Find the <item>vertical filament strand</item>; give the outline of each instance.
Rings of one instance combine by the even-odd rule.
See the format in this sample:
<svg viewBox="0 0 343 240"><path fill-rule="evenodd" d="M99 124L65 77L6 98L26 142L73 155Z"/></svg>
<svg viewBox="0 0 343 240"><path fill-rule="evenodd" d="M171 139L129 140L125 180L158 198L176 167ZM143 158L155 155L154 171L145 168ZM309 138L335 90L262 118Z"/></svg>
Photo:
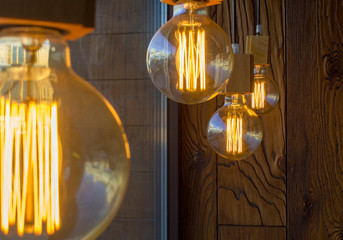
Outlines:
<svg viewBox="0 0 343 240"><path fill-rule="evenodd" d="M226 124L227 124L227 138L226 151L233 154L242 153L243 149L243 133L242 128L243 120L241 116L237 116L236 115L232 116L228 116Z"/></svg>
<svg viewBox="0 0 343 240"><path fill-rule="evenodd" d="M60 228L59 189L59 165L57 107L56 101L51 104L45 103L38 104L32 100L27 104L19 104L15 102L11 102L3 97L0 97L0 115L1 119L0 124L0 164L1 168L0 173L1 201L0 205L1 215L1 229L4 234L8 234L9 227L16 223L18 235L24 235L25 225L32 226L35 234L39 236L42 232L42 224L46 221L47 231L48 234L52 234Z"/></svg>
<svg viewBox="0 0 343 240"><path fill-rule="evenodd" d="M205 30L200 29L198 30L189 30L187 35L186 30L178 32L179 47L178 54L179 61L178 62L179 78L178 87L180 91L186 91L190 92L201 91L206 90L206 77L205 73L206 69L205 62Z"/></svg>
<svg viewBox="0 0 343 240"><path fill-rule="evenodd" d="M252 95L252 108L255 109L261 109L265 107L265 82L263 81L256 81L254 84L254 92Z"/></svg>

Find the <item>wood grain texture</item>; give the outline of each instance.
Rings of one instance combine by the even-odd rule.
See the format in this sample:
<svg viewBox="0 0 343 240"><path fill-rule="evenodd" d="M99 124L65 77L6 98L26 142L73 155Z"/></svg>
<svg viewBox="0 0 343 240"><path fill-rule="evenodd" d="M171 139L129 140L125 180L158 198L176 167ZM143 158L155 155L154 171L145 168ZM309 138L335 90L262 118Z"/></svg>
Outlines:
<svg viewBox="0 0 343 240"><path fill-rule="evenodd" d="M290 0L287 4L287 60L288 64L287 71L287 99L289 99L287 109L287 121L288 131L287 135L288 187L288 233L289 239L343 239L343 174L342 170L343 158L343 66L343 4L341 0L331 0L303 1Z"/></svg>
<svg viewBox="0 0 343 240"><path fill-rule="evenodd" d="M207 103L194 106L181 105L181 139L182 153L180 171L180 231L181 239L191 240L196 239L215 240L218 236L218 224L231 225L286 226L286 177L285 154L285 95L284 62L284 2L280 0L261 0L261 21L264 26L265 35L271 35L271 61L274 78L280 88L280 103L274 111L263 117L263 123L265 137L261 147L257 151L254 156L240 162L232 163L216 156L212 151L206 139L206 128L210 117L223 102L223 98L218 98ZM254 34L254 0L237 1L237 40L240 44L242 53L244 52L245 36ZM231 37L231 16L230 1L224 0L223 4L212 8L211 16ZM285 231L283 231L281 240L285 238Z"/></svg>
<svg viewBox="0 0 343 240"><path fill-rule="evenodd" d="M285 118L285 89L284 66L284 16L285 12L283 0L261 0L261 22L264 28L264 35L271 36L270 42L271 50L271 65L274 78L279 87L280 93L280 103L273 111L262 117L262 121L264 129L264 138L261 146L252 157L238 162L231 162L222 158L218 159L218 224L278 226L286 226L286 177L285 154L285 130L284 126ZM254 34L255 25L254 20L254 1L236 1L237 29L237 40L240 44L240 48L244 50L245 40L246 36ZM214 12L218 21L224 28L231 25L231 1L224 1L223 6Z"/></svg>
<svg viewBox="0 0 343 240"><path fill-rule="evenodd" d="M216 171L217 163L215 154L211 149L206 140L207 128L207 124L216 107L216 99L197 105L181 105L181 124L179 124L181 128L180 144L181 148L181 155L179 181L180 188L179 193L180 205L179 203L179 222L180 239L189 240L206 240L217 239L217 224Z"/></svg>
<svg viewBox="0 0 343 240"><path fill-rule="evenodd" d="M225 92L228 93L235 93L239 92L242 93L247 92L245 93L253 92L253 85L254 87L253 80L253 66L254 56L250 54L234 54L234 64L235 64L230 77L230 84L227 84L225 88Z"/></svg>
<svg viewBox="0 0 343 240"><path fill-rule="evenodd" d="M219 240L286 240L286 227L262 227L240 226L220 226L218 231L219 233Z"/></svg>

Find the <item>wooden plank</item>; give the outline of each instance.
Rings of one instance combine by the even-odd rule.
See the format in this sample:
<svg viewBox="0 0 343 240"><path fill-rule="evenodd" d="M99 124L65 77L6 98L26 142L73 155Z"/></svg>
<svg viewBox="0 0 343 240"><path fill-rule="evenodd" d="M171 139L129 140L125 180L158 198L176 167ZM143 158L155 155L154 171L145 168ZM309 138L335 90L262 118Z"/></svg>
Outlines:
<svg viewBox="0 0 343 240"><path fill-rule="evenodd" d="M114 33L119 34L146 33L150 33L150 35L154 34L155 29L154 29L156 22L160 21L158 12L156 9L160 3L157 5L155 0L126 1L99 0L97 2L97 12L95 24L95 34L107 34Z"/></svg>
<svg viewBox="0 0 343 240"><path fill-rule="evenodd" d="M111 80L117 79L121 80L126 79L148 79L149 77L146 68L146 52L149 42L150 35L143 33L139 33L135 34L97 34L89 35L83 38L73 42L70 42L72 56L78 56L72 58L72 66L74 70L84 78L88 80L102 80L106 79Z"/></svg>
<svg viewBox="0 0 343 240"><path fill-rule="evenodd" d="M154 219L155 215L155 192L154 173L134 172L130 172L130 178L128 188L125 196L121 206L115 218L145 219Z"/></svg>
<svg viewBox="0 0 343 240"><path fill-rule="evenodd" d="M206 139L207 129L207 125L212 114L216 108L216 101L215 99L205 103L197 105L181 105L181 122L179 125L181 134L180 138L181 154L179 178L179 197L180 201L179 208L179 229L181 239L194 240L213 240L217 238L216 223L217 216L216 179L216 156L208 144Z"/></svg>
<svg viewBox="0 0 343 240"><path fill-rule="evenodd" d="M148 80L127 80L126 82L125 97L126 125L143 126L154 126L154 101L156 101L154 98L154 94L156 90L151 80L147 79Z"/></svg>
<svg viewBox="0 0 343 240"><path fill-rule="evenodd" d="M89 81L97 90L101 92L101 93L112 106L115 110L119 116L121 120L123 125L127 124L125 118L126 114L125 101L125 91L126 81L124 80L117 80L111 81L96 80L92 81Z"/></svg>
<svg viewBox="0 0 343 240"><path fill-rule="evenodd" d="M261 21L264 26L264 35L271 35L271 65L274 77L279 87L280 93L280 104L271 112L261 118L264 130L264 138L261 147L257 150L253 156L239 162L234 163L221 158L218 159L218 224L280 226L286 226L286 173L285 150L285 115L284 58L284 4L282 0L261 0ZM253 1L237 1L237 29L239 42L243 50L244 48L246 35L254 33L255 26L252 20L254 15L253 5ZM230 18L231 6L228 1L227 5L229 10L216 13L222 15L224 26L230 25Z"/></svg>
<svg viewBox="0 0 343 240"><path fill-rule="evenodd" d="M150 40L150 34L130 34L126 36L125 44L126 48L125 59L125 77L128 79L135 79L150 78L147 71L146 62L146 53Z"/></svg>
<svg viewBox="0 0 343 240"><path fill-rule="evenodd" d="M240 226L220 226L218 231L219 233L219 240L286 240L286 227L262 227Z"/></svg>
<svg viewBox="0 0 343 240"><path fill-rule="evenodd" d="M99 34L120 33L126 33L127 8L126 7L127 1L119 0L121 1L105 0L97 0L96 5L97 13L95 17L95 27L94 34ZM135 0L130 2L135 3Z"/></svg>
<svg viewBox="0 0 343 240"><path fill-rule="evenodd" d="M69 43L71 51L71 64L74 71L87 80L102 80L106 79L111 80L121 80L125 79L125 56L126 52L125 48L129 46L126 45L126 35L87 35L87 36L75 41Z"/></svg>
<svg viewBox="0 0 343 240"><path fill-rule="evenodd" d="M154 146L155 135L154 134L154 127L150 126L124 126L125 130L128 140L130 148L131 158L131 171L138 172L153 172L155 171Z"/></svg>
<svg viewBox="0 0 343 240"><path fill-rule="evenodd" d="M226 93L246 93L253 92L253 63L254 59L253 55L247 54L234 54L234 67L231 74L229 84L226 85L225 90Z"/></svg>
<svg viewBox="0 0 343 240"><path fill-rule="evenodd" d="M287 110L287 121L288 131L287 135L288 187L288 201L289 205L288 212L288 233L289 239L341 239L343 234L342 202L343 198L343 176L342 169L343 157L342 153L343 99L342 85L343 73L343 38L342 34L343 20L342 15L343 9L342 0L332 0L302 1L290 0L287 4L287 63L287 90L288 105Z"/></svg>
<svg viewBox="0 0 343 240"><path fill-rule="evenodd" d="M155 239L155 235L154 228L155 223L153 220L137 219L127 219L125 218L121 219L115 218L109 226L104 232L97 240L111 240L115 239L122 240L150 240Z"/></svg>

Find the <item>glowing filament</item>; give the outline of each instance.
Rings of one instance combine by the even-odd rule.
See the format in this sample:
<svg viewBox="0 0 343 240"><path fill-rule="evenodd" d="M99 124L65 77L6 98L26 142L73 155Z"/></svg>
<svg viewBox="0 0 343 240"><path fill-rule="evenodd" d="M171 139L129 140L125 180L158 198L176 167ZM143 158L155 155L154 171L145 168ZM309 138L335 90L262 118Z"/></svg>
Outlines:
<svg viewBox="0 0 343 240"><path fill-rule="evenodd" d="M178 87L180 91L187 91L189 92L202 91L206 89L206 79L205 72L206 68L205 63L205 30L199 29L200 30L179 31L178 34L179 44L178 57L178 61L177 61L179 73L179 78Z"/></svg>
<svg viewBox="0 0 343 240"><path fill-rule="evenodd" d="M1 202L0 206L1 216L1 230L8 235L9 227L16 224L18 235L22 236L27 224L27 229L32 229L36 235L40 235L42 231L42 223L46 222L47 234L53 234L60 226L59 191L59 164L57 106L56 102L38 104L34 101L19 104L1 97L0 102L0 141L0 161L1 168L0 172Z"/></svg>
<svg viewBox="0 0 343 240"><path fill-rule="evenodd" d="M242 125L243 121L241 116L239 116L233 115L235 116L229 116L227 119L227 138L226 151L233 154L242 153L243 149L243 136Z"/></svg>
<svg viewBox="0 0 343 240"><path fill-rule="evenodd" d="M252 95L252 108L255 109L261 109L265 107L265 102L264 104L265 98L265 82L263 81L255 81L254 86L254 92Z"/></svg>

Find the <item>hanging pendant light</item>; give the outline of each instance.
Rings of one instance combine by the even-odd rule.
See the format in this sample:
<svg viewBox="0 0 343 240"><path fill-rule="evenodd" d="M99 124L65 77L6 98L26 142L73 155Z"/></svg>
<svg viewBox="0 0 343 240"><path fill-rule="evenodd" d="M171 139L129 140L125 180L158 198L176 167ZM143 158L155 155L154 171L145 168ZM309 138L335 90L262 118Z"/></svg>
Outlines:
<svg viewBox="0 0 343 240"><path fill-rule="evenodd" d="M0 239L95 239L111 221L119 207L127 186L129 167L129 150L127 140L120 120L114 109L110 105L96 90L71 70L68 46L57 31L34 27L20 27L18 28L8 28L0 32L0 204Z"/></svg>
<svg viewBox="0 0 343 240"><path fill-rule="evenodd" d="M229 83L221 94L225 95L225 101L223 106L214 113L209 122L207 130L207 140L214 151L221 156L230 160L241 160L248 157L258 148L262 141L263 133L261 121L255 112L246 105L246 96L250 96L253 86L253 56L249 54L240 54L239 44L235 42L236 35L235 6L235 0L232 0L232 24L233 32L232 37L234 42L232 45L234 53L234 67L232 73L231 78Z"/></svg>
<svg viewBox="0 0 343 240"><path fill-rule="evenodd" d="M207 11L206 6L217 4L221 1L214 0L210 1L175 1L167 0L162 2L174 5L174 11L173 18L160 28L151 41L147 53L147 68L150 76L156 88L173 101L186 104L194 104L204 102L214 97L224 88L228 81L232 68L233 55L230 40L226 33L215 23L207 16Z"/></svg>
<svg viewBox="0 0 343 240"><path fill-rule="evenodd" d="M275 108L279 101L279 90L277 85L273 77L270 64L270 36L262 36L263 32L263 27L260 23L260 0L257 0L257 16L256 35L252 36L247 36L246 43L246 53L254 55L254 85L253 94L251 95L251 99L248 99L248 105L259 115L265 114L269 112Z"/></svg>
<svg viewBox="0 0 343 240"><path fill-rule="evenodd" d="M217 111L212 116L208 125L207 136L208 141L213 150L221 156L231 160L240 160L248 157L258 148L262 140L263 133L261 121L254 111L247 107L245 98L243 94L226 94L224 105Z"/></svg>

